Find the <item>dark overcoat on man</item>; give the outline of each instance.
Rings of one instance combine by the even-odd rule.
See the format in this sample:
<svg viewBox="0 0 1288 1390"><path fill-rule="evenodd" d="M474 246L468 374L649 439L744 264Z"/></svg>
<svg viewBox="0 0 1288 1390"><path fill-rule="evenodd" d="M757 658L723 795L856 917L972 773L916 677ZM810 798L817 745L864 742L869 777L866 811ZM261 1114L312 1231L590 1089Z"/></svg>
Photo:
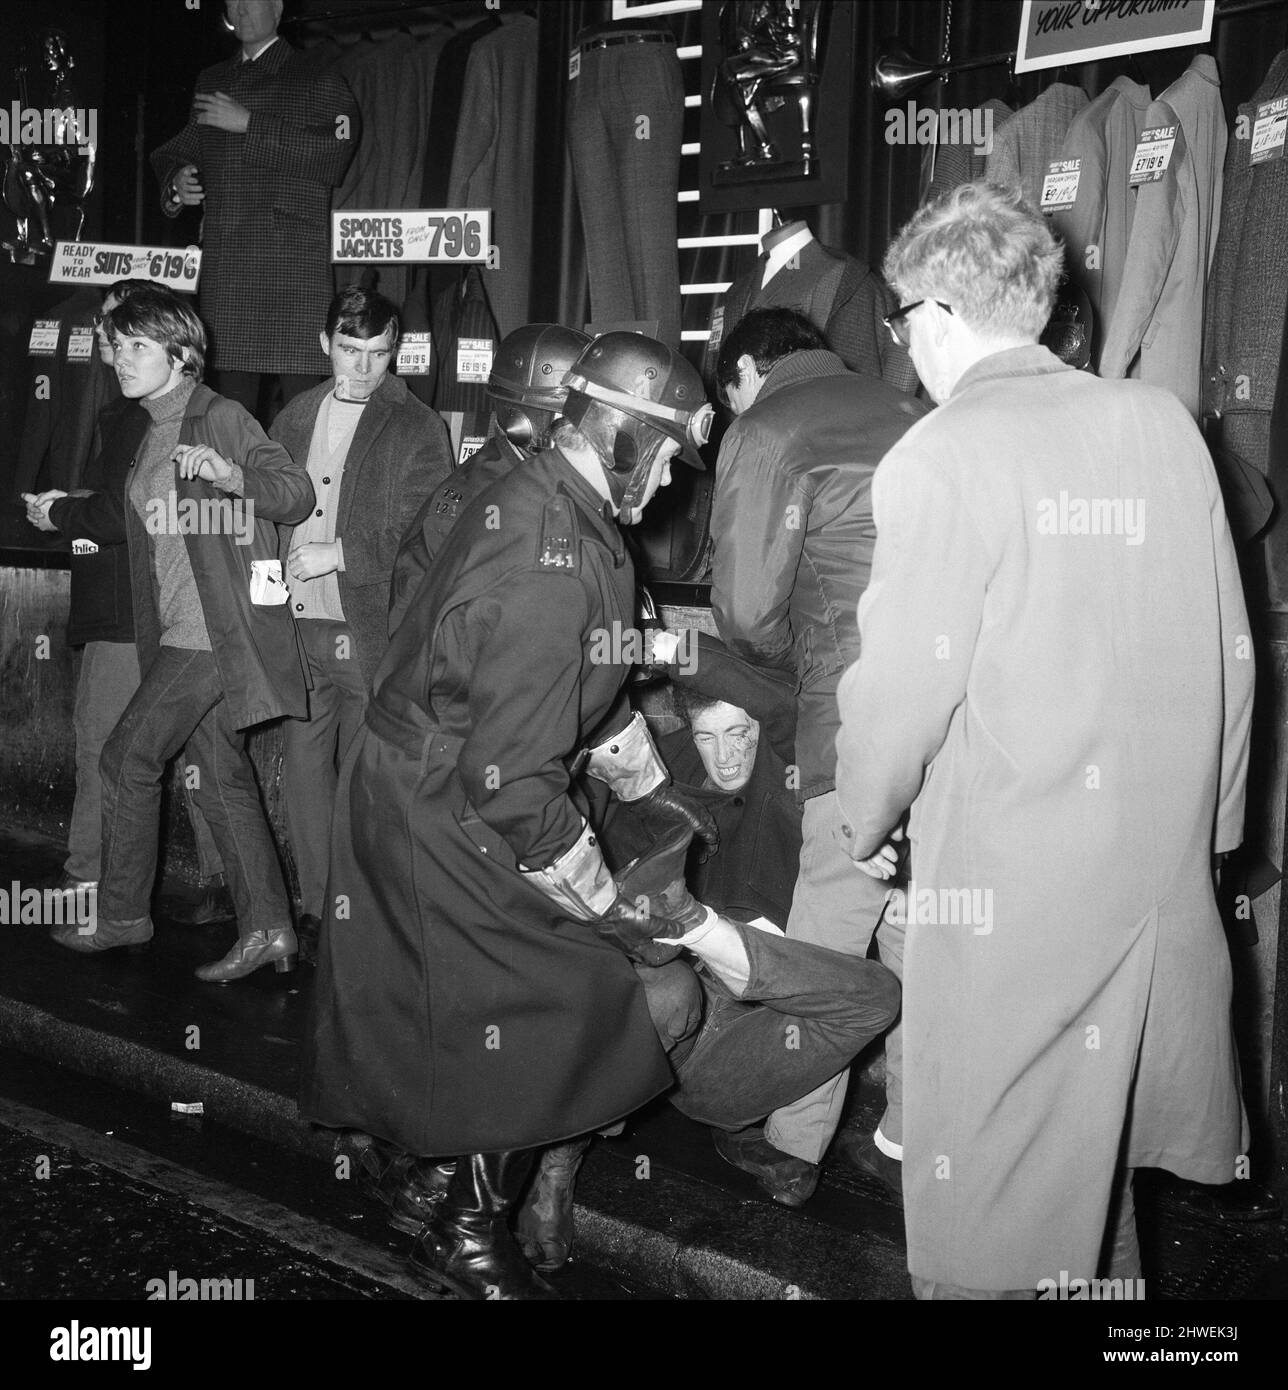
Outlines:
<svg viewBox="0 0 1288 1390"><path fill-rule="evenodd" d="M343 543L344 567L337 575L342 609L354 639L355 654L369 688L387 646L387 611L390 580L400 540L427 497L441 485L452 470L450 441L440 416L410 393L400 379L387 373L362 411L346 456L341 481L335 532ZM269 434L306 468L319 408L336 383L330 380L291 400L275 418ZM280 527L279 555L285 569L295 527Z"/></svg>
<svg viewBox="0 0 1288 1390"><path fill-rule="evenodd" d="M405 532L399 544L388 594L388 631L391 635L398 627L433 560L440 550L456 520L476 497L520 463L524 455L502 435L493 435L476 453L454 470L424 502Z"/></svg>
<svg viewBox="0 0 1288 1390"><path fill-rule="evenodd" d="M625 955L564 913L518 871L553 864L581 836L584 802L574 801L569 765L619 695L628 667L594 661L614 623L631 625L635 575L620 534L598 495L556 451L546 451L485 490L459 518L390 643L360 732L341 768L314 1012L307 1035L301 1111L327 1126L360 1128L423 1156L511 1150L550 1143L610 1124L671 1085L670 1073L633 967Z"/></svg>
<svg viewBox="0 0 1288 1390"><path fill-rule="evenodd" d="M196 93L224 92L250 112L249 128L242 135L190 120L181 132L152 153L151 162L163 189L182 165L196 164L204 191L200 309L212 346L210 365L219 370L261 373L316 374L316 335L334 292L330 256L330 205L332 189L340 183L357 142L358 110L344 80L279 39L251 63L238 55L203 70L196 81Z"/></svg>

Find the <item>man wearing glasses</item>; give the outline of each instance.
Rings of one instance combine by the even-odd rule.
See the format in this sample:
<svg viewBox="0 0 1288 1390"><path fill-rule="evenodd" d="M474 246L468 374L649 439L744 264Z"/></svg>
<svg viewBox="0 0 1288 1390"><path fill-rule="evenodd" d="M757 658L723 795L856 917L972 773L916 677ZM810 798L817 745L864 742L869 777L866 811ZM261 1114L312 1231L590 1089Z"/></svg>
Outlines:
<svg viewBox="0 0 1288 1390"><path fill-rule="evenodd" d="M791 673L797 684L796 758L790 785L803 805L803 848L787 928L787 936L863 957L882 919L898 849L886 844L858 872L834 833L838 680L858 654L857 603L867 583L875 537L870 497L871 478L882 457L927 409L890 384L850 372L809 321L791 309L764 309L746 315L723 342L717 364L716 381L736 417L720 446L711 527L714 546L712 603L720 638L742 658ZM795 1208L810 1198L818 1181L818 1165L837 1128L847 1086L842 1072L794 1104L775 1111L764 1125L716 1138L725 1159L756 1175L773 1199ZM894 1033L887 1038L887 1111L875 1141L848 1142L845 1156L898 1191L899 1124L898 1041ZM900 973L901 935L887 922L880 933L883 962Z"/></svg>

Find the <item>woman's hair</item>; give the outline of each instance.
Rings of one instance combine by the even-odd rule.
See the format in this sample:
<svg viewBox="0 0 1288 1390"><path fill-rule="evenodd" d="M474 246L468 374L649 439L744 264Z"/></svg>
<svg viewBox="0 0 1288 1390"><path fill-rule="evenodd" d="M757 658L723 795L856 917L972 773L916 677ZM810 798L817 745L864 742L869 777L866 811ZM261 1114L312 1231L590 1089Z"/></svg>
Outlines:
<svg viewBox="0 0 1288 1390"><path fill-rule="evenodd" d="M982 182L964 184L919 209L899 232L885 256L884 275L905 302L936 298L950 304L954 313L976 331L989 336L1038 337L1049 318L1062 268L1064 250L1041 215L1025 201L1019 188Z"/></svg>
<svg viewBox="0 0 1288 1390"><path fill-rule="evenodd" d="M137 286L111 312L105 321L110 336L143 336L160 343L174 360L180 362L184 373L199 381L203 374L207 335L202 322L187 300L163 286L146 284Z"/></svg>

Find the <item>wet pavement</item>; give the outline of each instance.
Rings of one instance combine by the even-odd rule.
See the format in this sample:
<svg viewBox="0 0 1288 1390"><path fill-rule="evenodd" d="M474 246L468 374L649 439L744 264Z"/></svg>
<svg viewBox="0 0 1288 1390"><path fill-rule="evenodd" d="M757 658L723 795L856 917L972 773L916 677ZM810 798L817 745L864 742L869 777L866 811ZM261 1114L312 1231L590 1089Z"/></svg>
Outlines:
<svg viewBox="0 0 1288 1390"><path fill-rule="evenodd" d="M155 1102L19 1054L0 1050L0 1295L2 1299L212 1301L293 1300L444 1301L404 1264L410 1240L385 1226L381 1212L359 1192L344 1165L313 1164L198 1116L167 1111ZM642 1278L620 1279L581 1259L552 1277L563 1298L575 1301L635 1301L660 1297Z"/></svg>
<svg viewBox="0 0 1288 1390"><path fill-rule="evenodd" d="M55 1130L34 1139L31 1122L0 1112L0 1170L6 1178L0 1220L14 1231L17 1264L0 1266L0 1297L144 1297L140 1282L186 1268L209 1239L211 1277L255 1278L257 1300L399 1299L424 1296L414 1285L399 1286L386 1266L339 1261L308 1247L306 1227L349 1233L401 1269L399 1240L334 1176L330 1137L301 1123L294 1104L299 1045L312 977L262 971L229 987L203 985L191 975L196 965L221 956L234 937L232 924L181 928L159 918L152 948L143 955L78 956L52 944L41 925L7 926L0 986L0 1046L17 1055L0 1060L0 1097L84 1129L104 1142L135 1146L135 1131L148 1131L143 1148L209 1180L296 1212L303 1235L284 1253L242 1215L187 1209L192 1196L154 1187L131 1170L122 1183L115 1150L99 1151ZM660 1102L634 1118L621 1138L596 1142L578 1184L578 1258L566 1295L574 1299L909 1299L900 1209L887 1193L834 1162L826 1164L818 1194L803 1211L789 1212L761 1195L754 1181L718 1158L707 1131ZM1273 1300L1288 1297L1288 1223L1239 1224L1198 1218L1146 1186L1138 1195L1149 1298L1163 1300ZM76 1284L75 1265L38 1234L81 1214L89 1244L107 1242L120 1266L110 1296ZM0 886L33 884L60 865L58 847L34 838L0 834ZM871 1130L881 1103L878 1065L853 1085L847 1124ZM59 1216L54 1191L22 1176L37 1141L56 1159L61 1188L77 1196ZM204 1106L200 1120L171 1110L174 1103ZM175 1255L153 1240L182 1235Z"/></svg>

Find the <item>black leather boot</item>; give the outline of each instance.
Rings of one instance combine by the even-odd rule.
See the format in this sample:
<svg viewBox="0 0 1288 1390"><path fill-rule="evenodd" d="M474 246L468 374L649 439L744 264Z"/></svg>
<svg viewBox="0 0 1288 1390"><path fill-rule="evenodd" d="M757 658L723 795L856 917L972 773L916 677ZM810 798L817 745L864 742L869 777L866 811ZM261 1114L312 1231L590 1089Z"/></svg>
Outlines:
<svg viewBox="0 0 1288 1390"><path fill-rule="evenodd" d="M336 1150L349 1153L355 1161L358 1181L361 1189L388 1209L388 1225L414 1237L427 1221L433 1209L444 1197L456 1165L456 1159L435 1160L415 1157L371 1135L347 1135Z"/></svg>
<svg viewBox="0 0 1288 1390"><path fill-rule="evenodd" d="M515 1221L515 1235L526 1257L538 1271L547 1272L561 1268L569 1259L574 1233L573 1200L576 1175L593 1136L587 1135L572 1141L550 1147L543 1152Z"/></svg>
<svg viewBox="0 0 1288 1390"><path fill-rule="evenodd" d="M409 1258L412 1265L433 1282L467 1300L555 1300L560 1296L528 1265L509 1230L507 1219L521 1192L536 1155L535 1149L471 1155L459 1159L443 1200L438 1203L416 1239Z"/></svg>

